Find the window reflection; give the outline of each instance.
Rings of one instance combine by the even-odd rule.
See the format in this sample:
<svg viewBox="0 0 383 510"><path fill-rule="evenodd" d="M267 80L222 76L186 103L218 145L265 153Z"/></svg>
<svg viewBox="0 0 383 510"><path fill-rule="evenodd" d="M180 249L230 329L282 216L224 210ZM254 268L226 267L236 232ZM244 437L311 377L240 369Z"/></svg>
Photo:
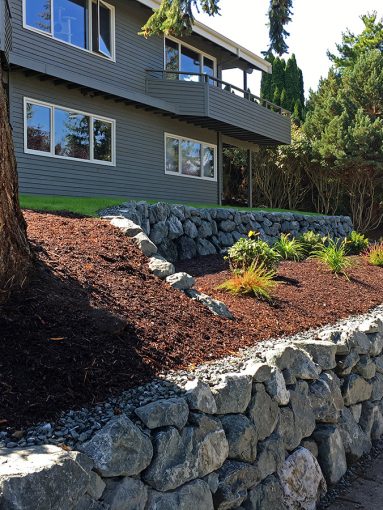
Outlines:
<svg viewBox="0 0 383 510"><path fill-rule="evenodd" d="M188 73L197 73L197 74L201 73L200 64L200 55L196 52L189 48L182 46L181 49L181 70L183 74L181 76L182 79L188 81L199 81L199 76L193 75L194 74L189 75Z"/></svg>
<svg viewBox="0 0 383 510"><path fill-rule="evenodd" d="M112 162L112 124L106 121L95 119L93 125L94 155L94 159L104 161Z"/></svg>
<svg viewBox="0 0 383 510"><path fill-rule="evenodd" d="M201 176L201 144L190 140L182 140L181 145L182 164L181 169L182 174L186 175L197 176Z"/></svg>
<svg viewBox="0 0 383 510"><path fill-rule="evenodd" d="M166 172L174 172L179 173L179 141L180 140L168 137L166 139Z"/></svg>
<svg viewBox="0 0 383 510"><path fill-rule="evenodd" d="M51 121L50 116L51 110L49 107L27 103L26 107L27 123L27 148L32 150L46 152L50 152L51 126Z"/></svg>
<svg viewBox="0 0 383 510"><path fill-rule="evenodd" d="M79 47L87 49L88 33L88 25L87 0L54 0L54 37Z"/></svg>
<svg viewBox="0 0 383 510"><path fill-rule="evenodd" d="M54 113L55 127L55 154L57 155L82 159L90 159L90 138L89 134L90 130L90 124L88 116L81 114L58 109L56 108Z"/></svg>
<svg viewBox="0 0 383 510"><path fill-rule="evenodd" d="M36 29L46 32L50 33L51 29L51 5L50 0L27 0L25 7L25 20L27 25Z"/></svg>
<svg viewBox="0 0 383 510"><path fill-rule="evenodd" d="M206 177L210 178L214 178L214 170L215 166L214 149L210 147L205 146L203 150L203 157L202 161L203 167L203 176Z"/></svg>
<svg viewBox="0 0 383 510"><path fill-rule="evenodd" d="M178 43L168 39L166 39L165 46L165 69L168 71L179 71L179 47ZM178 74L167 74L167 79L178 79Z"/></svg>

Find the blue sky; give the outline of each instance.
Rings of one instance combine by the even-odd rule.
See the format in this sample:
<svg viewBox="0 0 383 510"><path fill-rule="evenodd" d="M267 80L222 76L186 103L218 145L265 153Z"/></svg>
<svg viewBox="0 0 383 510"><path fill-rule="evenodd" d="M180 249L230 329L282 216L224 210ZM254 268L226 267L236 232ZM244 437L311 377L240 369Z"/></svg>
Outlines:
<svg viewBox="0 0 383 510"><path fill-rule="evenodd" d="M294 10L293 21L286 27L290 34L288 41L289 51L296 54L298 64L302 69L304 74L306 94L309 88L316 89L321 76L326 76L330 63L326 55L327 49L335 50L335 43L341 41L341 33L348 28L357 33L361 31L363 25L359 16L370 11L376 10L381 17L383 13L383 5L381 0L294 0ZM270 0L221 0L222 15L212 18L202 14L196 16L199 20L258 54L268 46L267 10ZM259 73L253 73L249 83L252 91L257 93L259 88ZM237 73L229 72L224 78L241 86L241 76Z"/></svg>

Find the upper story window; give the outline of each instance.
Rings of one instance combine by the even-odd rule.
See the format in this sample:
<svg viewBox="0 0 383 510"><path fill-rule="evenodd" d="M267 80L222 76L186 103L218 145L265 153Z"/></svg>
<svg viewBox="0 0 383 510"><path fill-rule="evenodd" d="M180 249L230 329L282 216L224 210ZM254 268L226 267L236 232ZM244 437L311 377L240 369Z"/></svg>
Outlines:
<svg viewBox="0 0 383 510"><path fill-rule="evenodd" d="M172 38L166 37L165 40L165 50L164 63L166 71L175 71L183 73L181 74L174 74L168 73L167 76L170 79L180 79L188 81L200 81L200 74L206 74L213 77L216 77L216 59L184 43Z"/></svg>
<svg viewBox="0 0 383 510"><path fill-rule="evenodd" d="M109 165L115 165L115 121L83 112L25 98L24 109L25 152L40 155L92 162Z"/></svg>
<svg viewBox="0 0 383 510"><path fill-rule="evenodd" d="M115 18L114 7L101 0L24 0L24 27L31 29L76 47L92 52L110 59L114 59L114 46Z"/></svg>

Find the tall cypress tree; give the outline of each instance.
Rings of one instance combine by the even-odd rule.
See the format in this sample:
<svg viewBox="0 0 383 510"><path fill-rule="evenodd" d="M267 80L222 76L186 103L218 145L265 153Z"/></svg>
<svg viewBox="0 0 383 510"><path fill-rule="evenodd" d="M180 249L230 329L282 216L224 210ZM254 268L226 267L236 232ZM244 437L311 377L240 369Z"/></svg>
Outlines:
<svg viewBox="0 0 383 510"><path fill-rule="evenodd" d="M292 112L294 121L299 125L304 118L305 112L304 104L305 106L303 74L302 71L298 66L294 53L287 61L269 54L268 59L272 64L272 75L263 73L261 84L261 97L274 103Z"/></svg>

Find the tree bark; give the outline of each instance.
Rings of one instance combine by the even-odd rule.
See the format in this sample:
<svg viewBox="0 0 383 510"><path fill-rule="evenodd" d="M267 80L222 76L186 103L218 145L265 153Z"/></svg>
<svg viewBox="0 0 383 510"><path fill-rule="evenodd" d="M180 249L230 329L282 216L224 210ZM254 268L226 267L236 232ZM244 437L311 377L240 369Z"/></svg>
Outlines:
<svg viewBox="0 0 383 510"><path fill-rule="evenodd" d="M0 61L0 304L5 302L11 291L24 285L31 267L32 256L26 233L26 225L20 208L18 192L18 177L11 128L9 122L7 104L7 97L3 82L3 69Z"/></svg>

